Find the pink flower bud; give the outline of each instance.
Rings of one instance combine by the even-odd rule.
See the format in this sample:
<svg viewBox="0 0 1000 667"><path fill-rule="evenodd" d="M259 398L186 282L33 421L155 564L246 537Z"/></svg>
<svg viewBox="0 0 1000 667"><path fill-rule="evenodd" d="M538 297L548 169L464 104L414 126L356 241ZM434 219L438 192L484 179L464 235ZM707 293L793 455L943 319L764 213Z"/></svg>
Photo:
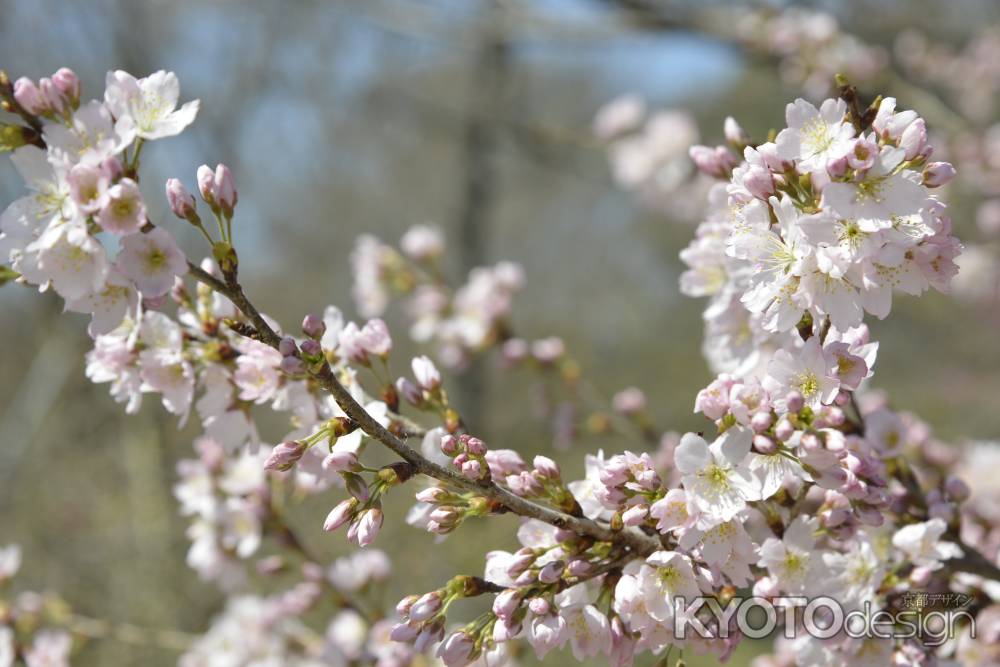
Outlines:
<svg viewBox="0 0 1000 667"><path fill-rule="evenodd" d="M458 440L452 434L447 434L441 437L440 445L441 451L448 456L455 456L459 451Z"/></svg>
<svg viewBox="0 0 1000 667"><path fill-rule="evenodd" d="M737 163L736 159L727 148L720 146L714 148L696 144L689 149L689 156L701 172L714 178L727 179Z"/></svg>
<svg viewBox="0 0 1000 667"><path fill-rule="evenodd" d="M755 451L760 454L765 455L774 454L778 449L777 444L770 438L762 434L758 434L753 437L752 445Z"/></svg>
<svg viewBox="0 0 1000 667"><path fill-rule="evenodd" d="M421 596L415 601L409 611L409 616L411 621L420 622L427 620L436 614L442 605L442 599L439 591L432 591Z"/></svg>
<svg viewBox="0 0 1000 667"><path fill-rule="evenodd" d="M831 426L840 426L844 424L846 420L846 416L843 410L837 407L830 407L826 409L825 419Z"/></svg>
<svg viewBox="0 0 1000 667"><path fill-rule="evenodd" d="M47 108L59 114L63 113L69 110L68 101L64 99L62 95L50 78L45 77L39 80L38 88Z"/></svg>
<svg viewBox="0 0 1000 667"><path fill-rule="evenodd" d="M401 623L394 625L390 633L390 639L395 642L406 643L412 642L421 632L420 627L416 625L408 623Z"/></svg>
<svg viewBox="0 0 1000 667"><path fill-rule="evenodd" d="M939 187L947 184L954 178L957 172L953 166L947 162L933 162L927 165L923 173L923 184L928 187L933 188Z"/></svg>
<svg viewBox="0 0 1000 667"><path fill-rule="evenodd" d="M35 83L30 79L26 77L20 77L14 84L14 98L23 109L29 113L35 115L41 114L48 110L48 105Z"/></svg>
<svg viewBox="0 0 1000 667"><path fill-rule="evenodd" d="M782 418L775 427L775 435L780 441L784 442L791 438L795 431L795 428L788 419Z"/></svg>
<svg viewBox="0 0 1000 667"><path fill-rule="evenodd" d="M515 554L513 558L508 563L506 572L510 577L515 578L517 577L527 570L535 561L535 556L531 553L525 554Z"/></svg>
<svg viewBox="0 0 1000 667"><path fill-rule="evenodd" d="M304 318L302 324L302 330L305 335L313 339L318 340L322 337L326 330L326 326L322 318L318 315L314 313L309 313Z"/></svg>
<svg viewBox="0 0 1000 667"><path fill-rule="evenodd" d="M467 460L461 466L462 475L471 480L479 480L482 476L483 471L482 464L477 460Z"/></svg>
<svg viewBox="0 0 1000 667"><path fill-rule="evenodd" d="M418 492L414 495L417 501L426 503L435 504L442 502L447 495L447 491L440 487L429 487Z"/></svg>
<svg viewBox="0 0 1000 667"><path fill-rule="evenodd" d="M294 356L298 349L295 340L289 336L285 336L279 341L278 352L284 356Z"/></svg>
<svg viewBox="0 0 1000 667"><path fill-rule="evenodd" d="M340 472L357 472L360 468L360 464L356 453L351 451L333 451L324 458L321 465L326 470Z"/></svg>
<svg viewBox="0 0 1000 667"><path fill-rule="evenodd" d="M485 443L481 439L474 437L468 437L465 441L465 448L468 454L474 456L484 456L487 450Z"/></svg>
<svg viewBox="0 0 1000 667"><path fill-rule="evenodd" d="M513 338L504 342L501 351L503 357L506 362L512 364L522 361L526 358L529 352L529 348L528 344L525 340L518 338Z"/></svg>
<svg viewBox="0 0 1000 667"><path fill-rule="evenodd" d="M420 407L425 403L422 391L419 387L407 378L401 377L395 382L396 393L410 404L416 407Z"/></svg>
<svg viewBox="0 0 1000 667"><path fill-rule="evenodd" d="M645 394L639 389L635 387L629 387L615 394L612 400L612 404L615 411L626 416L640 413L646 408L647 402Z"/></svg>
<svg viewBox="0 0 1000 667"><path fill-rule="evenodd" d="M579 577L579 576L583 576L590 572L593 566L590 562L582 559L576 559L569 562L567 566L567 570L571 575Z"/></svg>
<svg viewBox="0 0 1000 667"><path fill-rule="evenodd" d="M418 385L431 393L441 386L441 377L440 373L433 362L427 356L419 356L412 359L411 366L414 376Z"/></svg>
<svg viewBox="0 0 1000 667"><path fill-rule="evenodd" d="M884 521L884 516L881 511L870 507L858 506L855 509L855 513L861 523L867 526L876 527L883 525Z"/></svg>
<svg viewBox="0 0 1000 667"><path fill-rule="evenodd" d="M66 101L70 107L75 108L78 106L80 95L80 82L78 77L71 69L63 67L58 70L52 77L52 81L55 88Z"/></svg>
<svg viewBox="0 0 1000 667"><path fill-rule="evenodd" d="M358 525L357 534L357 542L359 547L365 547L371 544L377 536L383 524L383 514L381 510L377 508L373 508L362 512L356 523Z"/></svg>
<svg viewBox="0 0 1000 667"><path fill-rule="evenodd" d="M770 412L761 411L756 413L751 417L750 424L754 431L760 433L766 431L773 424L773 418Z"/></svg>
<svg viewBox="0 0 1000 667"><path fill-rule="evenodd" d="M284 356L280 364L280 367L283 372L290 375L300 375L305 373L307 369L305 362L300 358L293 356Z"/></svg>
<svg viewBox="0 0 1000 667"><path fill-rule="evenodd" d="M458 631L448 636L440 646L437 651L437 655L444 663L448 667L463 667L472 661L475 648L475 644L473 638L463 631Z"/></svg>
<svg viewBox="0 0 1000 667"><path fill-rule="evenodd" d="M206 165L201 165L198 169L196 175L199 191L204 201L215 208L216 204L216 194L215 177L211 168Z"/></svg>
<svg viewBox="0 0 1000 667"><path fill-rule="evenodd" d="M649 507L641 503L630 507L622 513L622 520L625 525L630 526L637 526L643 523L647 517L649 512Z"/></svg>
<svg viewBox="0 0 1000 667"><path fill-rule="evenodd" d="M546 564L541 569L538 574L538 580L543 583L551 584L559 581L565 568L565 561L557 560Z"/></svg>
<svg viewBox="0 0 1000 667"><path fill-rule="evenodd" d="M167 179L166 186L166 194L171 211L177 217L181 219L187 219L195 213L196 209L195 199L187 190L181 181L175 178Z"/></svg>
<svg viewBox="0 0 1000 667"><path fill-rule="evenodd" d="M904 156L907 161L919 156L926 146L927 142L926 124L922 118L918 118L908 125L901 135L899 145L905 152Z"/></svg>
<svg viewBox="0 0 1000 667"><path fill-rule="evenodd" d="M759 166L750 166L744 175L743 182L744 187L755 197L766 201L770 195L775 192L775 186L773 178L769 170Z"/></svg>
<svg viewBox="0 0 1000 667"><path fill-rule="evenodd" d="M556 462L550 458L542 455L537 455L533 460L533 466L537 474L546 479L557 480L560 478L561 474L560 468Z"/></svg>
<svg viewBox="0 0 1000 667"><path fill-rule="evenodd" d="M745 131L733 117L726 117L723 128L725 137L728 142L741 151L749 142L749 137Z"/></svg>
<svg viewBox="0 0 1000 667"><path fill-rule="evenodd" d="M285 441L275 446L270 455L264 464L264 470L281 471L285 471L290 469L295 463L301 459L307 448L305 443L297 441Z"/></svg>
<svg viewBox="0 0 1000 667"><path fill-rule="evenodd" d="M410 609L419 598L417 595L409 595L400 600L395 607L396 612L402 617L408 616Z"/></svg>
<svg viewBox="0 0 1000 667"><path fill-rule="evenodd" d="M853 513L847 508L832 508L821 513L821 517L823 520L825 526L831 528L841 525L850 519Z"/></svg>
<svg viewBox="0 0 1000 667"><path fill-rule="evenodd" d="M965 481L954 475L950 475L945 479L944 489L950 499L957 503L963 502L969 498L971 494L971 489Z"/></svg>
<svg viewBox="0 0 1000 667"><path fill-rule="evenodd" d="M827 163L827 172L831 178L835 179L843 177L846 173L849 165L848 157L846 155L831 159Z"/></svg>
<svg viewBox="0 0 1000 667"><path fill-rule="evenodd" d="M318 341L310 338L305 340L301 343L300 348L302 355L307 358L314 359L320 357L322 357L323 353L322 347Z"/></svg>
<svg viewBox="0 0 1000 667"><path fill-rule="evenodd" d="M538 616L543 616L548 614L551 608L550 602L544 598L540 597L536 597L531 599L528 606L532 613Z"/></svg>
<svg viewBox="0 0 1000 667"><path fill-rule="evenodd" d="M796 413L802 410L805 403L803 395L799 392L793 390L787 394L785 399L788 412Z"/></svg>
<svg viewBox="0 0 1000 667"><path fill-rule="evenodd" d="M326 518L323 526L324 530L330 532L339 528L352 519L355 510L358 505L358 500L352 497L345 500L336 505Z"/></svg>
<svg viewBox="0 0 1000 667"><path fill-rule="evenodd" d="M492 608L494 614L503 619L510 619L520 606L521 598L519 591L512 589L506 589L498 595L494 600Z"/></svg>
<svg viewBox="0 0 1000 667"><path fill-rule="evenodd" d="M493 641L497 643L501 643L515 639L521 632L523 628L523 624L512 619L499 618L495 623L493 629Z"/></svg>
<svg viewBox="0 0 1000 667"><path fill-rule="evenodd" d="M223 164L218 164L214 173L215 197L218 203L227 217L231 217L238 201L238 193L233 175L229 168Z"/></svg>

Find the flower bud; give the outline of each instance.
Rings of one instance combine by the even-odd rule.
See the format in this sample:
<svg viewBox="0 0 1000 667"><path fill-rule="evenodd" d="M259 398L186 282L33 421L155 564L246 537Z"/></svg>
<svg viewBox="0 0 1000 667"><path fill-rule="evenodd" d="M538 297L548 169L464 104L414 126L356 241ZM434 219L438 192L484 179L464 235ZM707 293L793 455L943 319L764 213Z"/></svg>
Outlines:
<svg viewBox="0 0 1000 667"><path fill-rule="evenodd" d="M166 194L171 211L177 217L181 219L189 219L196 211L196 206L194 197L189 193L181 181L175 178L167 179L166 186Z"/></svg>
<svg viewBox="0 0 1000 667"><path fill-rule="evenodd" d="M730 171L738 164L735 158L726 147L719 146L714 148L702 145L694 145L689 150L689 156L701 172L714 178L724 179L729 177Z"/></svg>
<svg viewBox="0 0 1000 667"><path fill-rule="evenodd" d="M371 544L377 536L382 526L384 518L381 510L377 508L373 508L362 512L357 522L357 542L359 547L365 547Z"/></svg>
<svg viewBox="0 0 1000 667"><path fill-rule="evenodd" d="M305 443L297 441L285 441L275 446L264 464L264 470L281 471L285 471L290 469L295 463L301 459L307 448Z"/></svg>
<svg viewBox="0 0 1000 667"><path fill-rule="evenodd" d="M956 176L956 170L949 162L932 162L925 167L923 174L923 184L928 187L933 188L939 187L947 184Z"/></svg>
<svg viewBox="0 0 1000 667"><path fill-rule="evenodd" d="M285 336L279 341L278 352L284 356L293 356L297 351L297 345L294 339L289 336Z"/></svg>
<svg viewBox="0 0 1000 667"><path fill-rule="evenodd" d="M775 453L778 449L777 444L770 438L762 434L758 434L753 437L752 443L753 449L758 453L764 455L770 455Z"/></svg>
<svg viewBox="0 0 1000 667"><path fill-rule="evenodd" d="M644 504L638 504L630 507L622 513L622 520L625 526L637 526L643 523L647 517L649 512L648 506Z"/></svg>
<svg viewBox="0 0 1000 667"><path fill-rule="evenodd" d="M753 430L758 433L762 433L771 427L773 420L772 414L770 412L761 411L757 412L751 417L750 424Z"/></svg>
<svg viewBox="0 0 1000 667"><path fill-rule="evenodd" d="M318 315L314 313L309 313L304 318L302 322L302 330L305 335L312 339L319 340L324 334L326 330L326 326L322 318Z"/></svg>
<svg viewBox="0 0 1000 667"><path fill-rule="evenodd" d="M474 657L475 649L475 644L474 640L470 635L463 631L451 633L438 648L437 655L447 667L463 667L471 662Z"/></svg>
<svg viewBox="0 0 1000 667"><path fill-rule="evenodd" d="M971 494L970 488L966 482L960 478L954 475L950 475L945 479L944 489L950 499L957 503L963 502L969 498Z"/></svg>
<svg viewBox="0 0 1000 667"><path fill-rule="evenodd" d="M561 560L557 560L546 564L541 569L538 574L538 580L543 583L551 584L559 581L565 568L565 562Z"/></svg>
<svg viewBox="0 0 1000 667"><path fill-rule="evenodd" d="M20 77L14 84L14 97L18 104L26 111L31 114L36 115L41 114L48 110L48 105L35 83L30 79L26 77Z"/></svg>
<svg viewBox="0 0 1000 667"><path fill-rule="evenodd" d="M420 622L427 620L436 614L442 605L442 601L441 594L437 591L432 591L421 596L414 602L409 610L409 616L411 621Z"/></svg>
<svg viewBox="0 0 1000 667"><path fill-rule="evenodd" d="M204 201L214 208L216 206L215 197L215 180L214 173L208 165L201 165L197 170L196 175L199 191Z"/></svg>
<svg viewBox="0 0 1000 667"><path fill-rule="evenodd" d="M874 508L862 506L855 507L855 513L861 523L871 527L880 527L884 522L884 516L882 512Z"/></svg>
<svg viewBox="0 0 1000 667"><path fill-rule="evenodd" d="M419 356L412 359L411 366L414 376L418 385L427 391L432 392L439 388L441 384L441 377L440 373L433 362L427 356Z"/></svg>
<svg viewBox="0 0 1000 667"><path fill-rule="evenodd" d="M330 532L335 530L350 521L358 504L358 500L352 497L345 500L336 505L326 518L323 526L324 530Z"/></svg>
<svg viewBox="0 0 1000 667"><path fill-rule="evenodd" d="M458 440L452 434L447 434L441 437L440 445L441 451L448 456L454 456L459 453Z"/></svg>
<svg viewBox="0 0 1000 667"><path fill-rule="evenodd" d="M475 481L481 479L483 471L482 464L477 460L468 460L461 464L462 475L471 480Z"/></svg>
<svg viewBox="0 0 1000 667"><path fill-rule="evenodd" d="M771 173L765 168L758 166L750 166L744 175L743 184L746 188L754 197L766 201L770 195L775 192L775 185Z"/></svg>
<svg viewBox="0 0 1000 667"><path fill-rule="evenodd" d="M465 449L468 454L474 456L484 456L487 450L485 443L481 439L474 437L465 438Z"/></svg>
<svg viewBox="0 0 1000 667"><path fill-rule="evenodd" d="M218 164L214 174L215 198L226 217L231 217L238 200L238 195L234 178L232 173L228 167L223 164Z"/></svg>
<svg viewBox="0 0 1000 667"><path fill-rule="evenodd" d="M536 615L541 616L547 615L551 608L551 604L544 598L540 597L536 597L531 599L528 605L531 612Z"/></svg>
<svg viewBox="0 0 1000 667"><path fill-rule="evenodd" d="M48 109L58 114L62 114L69 110L68 100L64 99L61 93L56 87L50 78L46 77L39 80L38 88L43 99Z"/></svg>
<svg viewBox="0 0 1000 667"><path fill-rule="evenodd" d="M333 451L324 458L321 465L326 470L340 472L358 472L361 468L356 452L351 451Z"/></svg>
<svg viewBox="0 0 1000 667"><path fill-rule="evenodd" d="M71 69L63 67L58 70L51 78L53 84L56 89L71 108L75 108L79 105L80 91L80 82L78 77Z"/></svg>
<svg viewBox="0 0 1000 667"><path fill-rule="evenodd" d="M725 138L731 145L742 153L743 148L749 143L749 137L745 131L733 117L730 116L725 119L723 128Z"/></svg>
<svg viewBox="0 0 1000 667"><path fill-rule="evenodd" d="M533 465L535 470L538 475L545 479L558 480L561 474L560 468L556 462L550 458L542 455L537 455L533 460Z"/></svg>
<svg viewBox="0 0 1000 667"><path fill-rule="evenodd" d="M322 347L318 341L310 338L303 341L300 347L301 352L303 356L310 359L321 358L323 355Z"/></svg>
<svg viewBox="0 0 1000 667"><path fill-rule="evenodd" d="M390 639L395 642L406 643L412 642L420 633L420 627L416 625L408 623L399 623L392 627L390 634Z"/></svg>
<svg viewBox="0 0 1000 667"><path fill-rule="evenodd" d="M395 387L398 395L403 397L407 402L416 407L420 407L425 403L422 391L419 387L407 378L401 377L395 382Z"/></svg>
<svg viewBox="0 0 1000 667"><path fill-rule="evenodd" d="M283 372L290 375L300 375L305 373L307 369L305 362L296 356L284 356L280 364L280 367Z"/></svg>
<svg viewBox="0 0 1000 667"><path fill-rule="evenodd" d="M904 156L906 160L912 160L922 153L927 143L926 123L922 118L918 118L906 127L900 138L899 145L905 152Z"/></svg>
<svg viewBox="0 0 1000 667"><path fill-rule="evenodd" d="M794 390L787 394L785 399L788 412L796 413L802 410L805 404L803 395L799 392Z"/></svg>
<svg viewBox="0 0 1000 667"><path fill-rule="evenodd" d="M784 442L791 438L795 431L795 428L789 420L785 418L782 418L775 427L775 435L780 441Z"/></svg>
<svg viewBox="0 0 1000 667"><path fill-rule="evenodd" d="M517 577L527 570L535 561L535 556L531 553L526 554L515 554L508 564L506 572L510 577L515 578Z"/></svg>
<svg viewBox="0 0 1000 667"><path fill-rule="evenodd" d="M586 575L592 568L591 562L581 559L576 559L569 562L567 566L567 571L572 575L577 577Z"/></svg>
<svg viewBox="0 0 1000 667"><path fill-rule="evenodd" d="M510 619L520 606L521 598L519 591L512 589L506 589L495 597L492 607L494 614L500 618L505 619Z"/></svg>
<svg viewBox="0 0 1000 667"><path fill-rule="evenodd" d="M640 413L646 408L647 400L645 395L642 390L635 387L629 387L615 394L612 400L612 404L615 411L626 416L634 415Z"/></svg>

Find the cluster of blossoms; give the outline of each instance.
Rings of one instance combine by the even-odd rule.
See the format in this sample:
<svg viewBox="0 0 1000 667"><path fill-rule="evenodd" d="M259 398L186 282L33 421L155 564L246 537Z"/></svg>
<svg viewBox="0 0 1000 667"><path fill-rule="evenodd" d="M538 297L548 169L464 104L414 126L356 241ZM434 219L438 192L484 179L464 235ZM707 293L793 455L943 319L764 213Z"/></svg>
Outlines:
<svg viewBox="0 0 1000 667"><path fill-rule="evenodd" d="M951 234L951 221L933 190L951 180L955 171L948 162L931 162L925 122L912 111L896 112L894 98L885 98L862 114L843 99L827 99L819 109L801 99L787 106L787 125L773 141L755 146L745 145L739 132L727 133L733 146L743 150L744 161L733 169L729 181L715 186L710 197L713 208L680 258L690 267L682 278L682 291L688 295L713 297L706 313L706 349L723 350L712 363L715 369L743 373L766 363L760 350L795 348L796 330L811 329L841 343L855 337L866 312L884 319L889 313L895 289L916 296L931 287L945 292L957 270L954 260L962 248ZM819 386L812 388L807 399L813 398ZM712 175L729 173L718 167Z"/></svg>
<svg viewBox="0 0 1000 667"><path fill-rule="evenodd" d="M960 248L935 191L955 173L948 163L931 161L925 121L887 98L861 112L852 88L817 108L801 99L788 106L786 127L769 143L753 144L733 120L726 124L728 147L690 149L696 167L718 182L708 194L714 208L683 255L682 291L712 298L706 314L709 362L720 374L694 401L716 433L658 434L645 417L646 397L634 387L615 395L610 409L660 451L587 456L585 479L567 482L555 460L486 446L452 405L436 363L423 354L409 361L410 376L392 376L393 339L379 316L394 291L410 297L415 340L436 343L441 363L454 368L494 344L512 364L531 361L579 377L560 339L513 339L506 317L524 277L511 263L473 271L466 285L452 292L437 272L444 241L434 229L421 225L404 236L401 252L365 236L355 251L356 294L365 323L348 322L335 306L302 319L301 336L291 335L255 308L240 286L232 226L238 197L233 176L224 166L198 169L198 190L218 226L216 238L203 225L195 198L174 178L166 186L170 210L209 241L213 259L190 265L166 229L149 222L139 189L139 149L148 140L176 134L193 119L197 106L176 107L177 78L163 72L140 80L118 71L109 75L105 101L81 105L74 76L62 69L52 80L0 82L4 108L22 118L14 158L33 192L4 211L2 244L18 281L51 289L92 318L87 373L134 413L145 393L158 393L165 408L184 421L193 408L205 434L194 443L198 457L180 463L176 496L191 522L189 565L231 594L226 611L182 659L182 664L369 664L403 667L434 656L450 666L513 664L513 641L527 640L539 658L568 644L574 656L624 667L646 652L668 659L677 650L728 657L745 636L742 628L687 603L704 596L720 605L747 591L761 600L826 594L865 614L894 610L913 589L967 595L972 619L998 616L1000 520L990 500L976 499L924 424L862 389L874 366L878 344L870 342L863 314L889 315L893 289L913 294L948 287ZM283 519L290 500L342 487L348 496L333 507L322 527L369 548L386 520L382 498L415 478L428 478L407 521L442 538L467 520L516 513L518 549L488 552L483 576L456 576L439 588L402 599L392 615L373 611L363 600L369 586L389 573L385 555L370 549L324 568ZM769 660L808 666L945 664L940 655L971 665L992 665L996 621L985 636L968 633L941 648L919 636L798 635ZM69 635L39 634L29 642L9 629L7 607L0 607L0 650L31 663L35 651L65 662ZM493 595L490 609L464 625L448 615L454 600ZM265 408L287 416L288 426L269 438L254 418ZM365 447L379 441L400 459L374 469ZM294 574L293 584L268 593L252 588L278 573ZM804 620L793 613L782 619L787 631L800 630ZM113 263L100 241L121 240ZM251 560L271 541L281 552ZM677 624L698 624L700 633L679 634Z"/></svg>
<svg viewBox="0 0 1000 667"><path fill-rule="evenodd" d="M694 118L686 111L675 109L665 109L650 113L643 99L634 95L624 95L606 104L596 115L593 122L593 132L598 139L606 143L613 178L620 187L635 193L648 206L656 210L668 211L682 219L692 218L700 213L696 196L679 200L676 196L681 189L701 188L702 182L691 182L694 171L687 156L688 148L699 140L699 131ZM691 202L685 209L685 201Z"/></svg>
<svg viewBox="0 0 1000 667"><path fill-rule="evenodd" d="M399 243L401 252L370 235L359 237L352 255L355 303L360 313L367 317L382 315L393 294L405 295L411 321L410 336L419 343L435 343L439 360L450 368L461 367L477 352L505 338L506 326L514 295L523 288L524 278L521 266L511 262L501 262L491 267L477 267L470 272L465 284L453 290L444 282L438 261L445 249L444 237L437 228L427 225L416 225L408 230Z"/></svg>
<svg viewBox="0 0 1000 667"><path fill-rule="evenodd" d="M735 8L712 13L708 20L713 30L729 36L750 49L778 58L778 70L784 83L804 89L812 98L822 96L830 90L830 83L836 74L844 74L854 81L870 81L878 78L888 60L888 54L880 47L868 44L856 36L844 31L834 16L824 11L801 7L789 7L781 10Z"/></svg>
<svg viewBox="0 0 1000 667"><path fill-rule="evenodd" d="M8 595L22 563L22 552L17 544L0 547L0 667L12 667L16 664L23 664L29 667L67 667L74 639L70 631L70 613L67 604L52 593L39 593L31 591L23 591L13 596Z"/></svg>

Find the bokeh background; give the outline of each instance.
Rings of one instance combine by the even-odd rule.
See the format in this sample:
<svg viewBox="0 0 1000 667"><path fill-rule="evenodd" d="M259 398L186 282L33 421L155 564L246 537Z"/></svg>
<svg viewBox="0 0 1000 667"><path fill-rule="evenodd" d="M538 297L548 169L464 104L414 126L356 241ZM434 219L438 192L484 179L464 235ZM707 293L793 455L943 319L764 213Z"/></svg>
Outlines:
<svg viewBox="0 0 1000 667"><path fill-rule="evenodd" d="M679 212L690 206L684 193L651 208L613 181L605 147L591 132L592 117L607 100L634 91L654 107L684 108L695 116L704 143L720 143L722 119L732 113L757 137L782 124L784 103L804 92L767 56L690 20L712 3L648 3L631 0L264 1L4 0L0 4L0 65L14 76L41 77L66 64L81 74L85 98L101 95L105 71L121 67L139 76L164 67L178 72L184 99L202 98L199 120L181 137L158 143L144 154L144 188L154 221L169 215L159 184L176 175L192 186L197 165L225 161L235 173L241 194L235 233L247 290L267 313L287 323L332 302L353 315L348 257L356 235L367 231L394 243L410 224L430 221L444 228L451 242L448 269L457 281L473 266L508 258L523 264L529 284L514 306L514 327L525 336L560 335L603 394L636 384L646 391L658 427L684 430L701 424L691 412L694 393L711 378L700 354L702 302L678 294L679 252L694 231ZM62 315L57 297L8 284L0 292L0 543L19 542L27 555L21 579L27 587L56 589L84 615L199 633L219 609L221 596L184 566L185 526L171 495L176 460L190 455L195 426L182 429L151 399L133 419L83 375L83 355L89 348L84 316ZM972 302L931 293L918 301L899 297L890 321L872 325L882 344L876 386L891 391L895 405L920 413L943 438L988 440L1000 436L1000 319L994 298ZM843 27L893 57L900 33L913 29L958 49L1000 19L1000 7L992 0L913 1L857 0L808 4L835 14ZM387 602L437 585L456 572L480 572L484 548L512 548L513 535L483 521L462 527L464 535L432 550L429 536L399 523L409 501L397 493L380 545L395 557L398 577L385 593ZM527 379L507 377L487 358L452 389L490 445L551 453L552 433L535 404L537 393L515 389ZM80 656L83 665L169 665L178 655L159 648L97 641ZM318 529L335 496L309 500L295 518L312 551L332 557L347 550L343 538ZM583 437L559 457L573 479L585 451L644 447L638 442ZM951 194L958 236L975 241L977 194L956 189ZM20 181L6 159L0 165L0 205L19 197ZM920 105L913 90L890 78L875 79L893 85L903 107ZM203 252L194 233L178 232L190 255ZM569 664L567 655L552 655L547 664ZM398 309L389 315L390 325L403 323ZM749 646L733 662L746 665Z"/></svg>

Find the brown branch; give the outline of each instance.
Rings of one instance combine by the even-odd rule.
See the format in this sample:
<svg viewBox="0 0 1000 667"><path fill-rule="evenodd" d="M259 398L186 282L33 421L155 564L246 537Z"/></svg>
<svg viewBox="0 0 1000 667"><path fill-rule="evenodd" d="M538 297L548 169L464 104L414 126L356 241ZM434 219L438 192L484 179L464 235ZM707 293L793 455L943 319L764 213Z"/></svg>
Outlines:
<svg viewBox="0 0 1000 667"><path fill-rule="evenodd" d="M476 482L427 459L379 423L353 398L348 390L337 378L329 364L324 363L318 370L310 370L311 375L334 399L347 416L354 420L367 435L383 444L412 466L416 472L436 479L456 488L475 493L494 501L512 513L540 520L553 526L591 537L599 541L610 542L626 547L634 554L646 556L660 549L659 541L638 531L630 529L614 531L608 526L583 517L576 517L524 499L489 481ZM260 341L276 349L281 339L246 296L239 282L223 282L190 262L188 271L195 278L228 298L247 317L257 330Z"/></svg>

